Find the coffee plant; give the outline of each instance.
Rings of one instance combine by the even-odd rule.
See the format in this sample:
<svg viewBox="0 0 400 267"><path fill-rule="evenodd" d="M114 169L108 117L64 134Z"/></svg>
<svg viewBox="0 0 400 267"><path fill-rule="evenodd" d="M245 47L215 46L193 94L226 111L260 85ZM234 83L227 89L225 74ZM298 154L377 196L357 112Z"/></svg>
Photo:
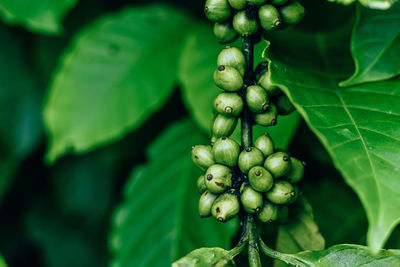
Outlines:
<svg viewBox="0 0 400 267"><path fill-rule="evenodd" d="M393 0L204 0L200 1L126 0L0 0L0 99L2 108L0 124L0 267L39 266L61 267L192 266L334 266L400 266L400 18L400 2Z"/></svg>

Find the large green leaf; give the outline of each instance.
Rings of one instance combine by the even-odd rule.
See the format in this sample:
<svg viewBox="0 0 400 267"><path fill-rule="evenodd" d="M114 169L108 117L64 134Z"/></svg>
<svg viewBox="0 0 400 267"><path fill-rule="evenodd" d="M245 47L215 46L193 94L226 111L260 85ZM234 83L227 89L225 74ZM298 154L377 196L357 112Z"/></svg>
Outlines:
<svg viewBox="0 0 400 267"><path fill-rule="evenodd" d="M348 79L340 83L341 86L348 86L366 82L383 80L397 76L400 72L400 41L400 3L396 3L393 7L385 11L378 11L358 6L357 13L357 20L352 34L351 47L352 54L355 62L355 73Z"/></svg>
<svg viewBox="0 0 400 267"><path fill-rule="evenodd" d="M121 137L129 131L137 128L155 111L163 105L173 91L175 79L177 60L185 30L188 21L185 16L174 8L157 5L125 9L121 12L101 18L78 34L62 59L49 89L49 93L44 112L45 123L49 132L50 146L47 155L48 161L53 161L70 149L77 153L87 151L97 146L108 143Z"/></svg>
<svg viewBox="0 0 400 267"><path fill-rule="evenodd" d="M398 1L399 0L358 0L359 2L360 3L366 7L373 9L378 9L382 10L389 9L392 5ZM331 2L336 2L345 5L349 5L357 1L355 0L327 0Z"/></svg>
<svg viewBox="0 0 400 267"><path fill-rule="evenodd" d="M39 1L31 0L0 0L0 14L3 20L8 23L14 25L22 25L28 29L35 32L52 34L59 33L62 29L61 21L67 12L74 7L78 0L43 0Z"/></svg>
<svg viewBox="0 0 400 267"><path fill-rule="evenodd" d="M199 195L196 186L196 180L200 173L194 166L190 159L190 146L200 144L206 141L197 128L190 121L183 121L175 124L168 129L150 146L148 153L149 163L134 169L125 188L124 201L116 211L113 218L113 230L110 238L111 248L114 253L113 266L167 266L180 257L199 247L223 247L227 249L230 245L231 239L237 228L237 221L232 221L225 224L218 223L214 218L200 219L197 213Z"/></svg>
<svg viewBox="0 0 400 267"><path fill-rule="evenodd" d="M332 33L328 35L284 32L285 41L281 42L278 50L271 46L271 60L270 65L272 81L282 87L301 114L309 126L319 138L331 156L336 167L342 174L348 183L357 193L366 211L369 222L368 243L374 251L378 251L400 219L400 170L400 153L398 149L400 142L400 80L396 80L365 84L348 88L338 88L337 83L347 72L346 67L351 59L342 45L346 42L340 35Z"/></svg>
<svg viewBox="0 0 400 267"><path fill-rule="evenodd" d="M228 251L221 248L215 247L217 248L204 248L196 249L172 264L172 267L201 267L212 266L212 264L223 258L228 252Z"/></svg>
<svg viewBox="0 0 400 267"><path fill-rule="evenodd" d="M1 254L0 255L0 267L7 267L8 266Z"/></svg>

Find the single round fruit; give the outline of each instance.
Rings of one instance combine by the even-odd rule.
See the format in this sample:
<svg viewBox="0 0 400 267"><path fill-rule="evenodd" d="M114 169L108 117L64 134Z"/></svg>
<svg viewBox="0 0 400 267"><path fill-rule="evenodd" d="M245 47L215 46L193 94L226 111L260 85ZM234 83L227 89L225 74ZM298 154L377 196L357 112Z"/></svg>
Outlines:
<svg viewBox="0 0 400 267"><path fill-rule="evenodd" d="M217 139L212 148L213 157L214 157L216 163L223 164L230 167L233 167L237 165L237 163L240 151L240 148L237 142L232 139L226 137L222 137L218 139Z"/></svg>
<svg viewBox="0 0 400 267"><path fill-rule="evenodd" d="M276 125L277 121L277 109L274 103L272 102L270 102L269 108L266 112L257 114L254 114L254 121L258 124L262 126L271 126Z"/></svg>
<svg viewBox="0 0 400 267"><path fill-rule="evenodd" d="M248 176L249 182L252 187L255 190L259 192L266 192L272 188L274 182L274 178L273 177L264 167L260 166L255 166L249 170Z"/></svg>
<svg viewBox="0 0 400 267"><path fill-rule="evenodd" d="M292 199L296 197L297 195L294 187L288 182L284 180L280 180L275 182L271 190L267 192L266 193L266 198L273 203L276 204L280 205L287 204L291 203Z"/></svg>
<svg viewBox="0 0 400 267"><path fill-rule="evenodd" d="M260 86L256 85L251 85L253 86L248 86L246 90L246 102L250 110L255 113L261 113L266 111L269 107L269 101L268 96L265 90Z"/></svg>
<svg viewBox="0 0 400 267"><path fill-rule="evenodd" d="M291 167L289 171L285 176L288 181L292 183L296 183L300 181L303 177L304 176L305 162L303 162L293 157L290 157Z"/></svg>
<svg viewBox="0 0 400 267"><path fill-rule="evenodd" d="M238 37L238 35L236 31L233 28L231 24L231 22L216 22L213 29L214 33L218 40L221 44L231 43L235 41Z"/></svg>
<svg viewBox="0 0 400 267"><path fill-rule="evenodd" d="M200 194L201 194L205 191L206 191L207 188L205 182L205 177L206 176L203 175L199 176L199 177L197 181L197 186Z"/></svg>
<svg viewBox="0 0 400 267"><path fill-rule="evenodd" d="M230 117L238 117L242 111L243 107L243 101L241 97L236 93L233 93L225 92L220 94L215 98L214 103L214 110L218 113L225 116Z"/></svg>
<svg viewBox="0 0 400 267"><path fill-rule="evenodd" d="M286 4L288 1L289 0L271 0L271 2L272 4L277 6Z"/></svg>
<svg viewBox="0 0 400 267"><path fill-rule="evenodd" d="M263 196L258 192L253 189L249 184L245 183L243 183L240 190L241 192L240 200L245 211L249 213L257 213L261 210L263 203Z"/></svg>
<svg viewBox="0 0 400 267"><path fill-rule="evenodd" d="M223 165L218 164L214 164L208 168L205 174L205 183L208 190L212 193L216 193L216 194L224 192L226 189L232 185L232 174L231 170L227 167Z"/></svg>
<svg viewBox="0 0 400 267"><path fill-rule="evenodd" d="M211 146L199 145L197 145L192 147L192 160L200 169L205 170L212 165L215 164L212 154Z"/></svg>
<svg viewBox="0 0 400 267"><path fill-rule="evenodd" d="M303 18L305 14L305 9L299 2L295 1L281 8L280 11L282 17L285 23L292 24L298 24Z"/></svg>
<svg viewBox="0 0 400 267"><path fill-rule="evenodd" d="M211 209L214 202L217 197L217 195L209 192L210 191L205 191L201 196L199 201L199 205L198 208L200 217L204 218L207 217L211 216Z"/></svg>
<svg viewBox="0 0 400 267"><path fill-rule="evenodd" d="M212 214L217 220L221 222L225 222L227 221L238 214L240 208L240 204L238 200L237 196L229 192L226 192L218 197L214 202L212 206Z"/></svg>
<svg viewBox="0 0 400 267"><path fill-rule="evenodd" d="M238 119L234 117L226 117L220 114L216 116L212 128L213 137L214 136L217 138L225 136L230 136L233 132L236 127Z"/></svg>
<svg viewBox="0 0 400 267"><path fill-rule="evenodd" d="M220 65L215 71L213 77L215 84L220 88L226 91L238 91L242 88L243 84L243 79L239 71L232 67L228 66Z"/></svg>
<svg viewBox="0 0 400 267"><path fill-rule="evenodd" d="M258 81L258 84L262 86L267 92L270 97L273 96L278 95L281 91L277 86L273 85L272 84L269 77L269 73L267 70L265 73L261 75Z"/></svg>
<svg viewBox="0 0 400 267"><path fill-rule="evenodd" d="M260 23L263 29L267 31L275 30L281 26L282 22L280 15L278 11L273 5L267 4L260 7L258 15L259 15Z"/></svg>
<svg viewBox="0 0 400 267"><path fill-rule="evenodd" d="M264 163L264 167L272 174L274 178L278 178L283 176L287 173L289 172L291 165L290 159L288 154L284 152L277 152L267 157Z"/></svg>
<svg viewBox="0 0 400 267"><path fill-rule="evenodd" d="M232 47L228 46L220 52L217 59L217 65L219 66L224 65L222 66L227 66L235 68L241 75L243 77L245 72L246 64L245 58L241 50L235 47Z"/></svg>
<svg viewBox="0 0 400 267"><path fill-rule="evenodd" d="M227 20L231 15L232 13L231 9L227 0L207 0L205 4L204 13L205 11L206 16L209 20L214 22Z"/></svg>
<svg viewBox="0 0 400 267"><path fill-rule="evenodd" d="M247 174L252 167L256 166L260 166L263 164L264 158L262 152L258 149L254 147L249 147L245 149L240 153L238 161L238 165L242 173Z"/></svg>
<svg viewBox="0 0 400 267"><path fill-rule="evenodd" d="M295 109L295 108L286 95L282 93L275 97L274 100L273 100L277 108L279 116L280 115L287 115L294 111Z"/></svg>
<svg viewBox="0 0 400 267"><path fill-rule="evenodd" d="M272 223L272 222L277 220L278 216L278 206L275 205L267 201L264 201L264 203L263 207L257 216L260 221L264 223Z"/></svg>
<svg viewBox="0 0 400 267"><path fill-rule="evenodd" d="M239 11L233 18L233 27L240 35L244 36L248 36L253 34L257 32L259 27L258 22L255 18L249 18L245 11Z"/></svg>
<svg viewBox="0 0 400 267"><path fill-rule="evenodd" d="M248 3L254 5L260 5L264 4L267 0L247 0Z"/></svg>
<svg viewBox="0 0 400 267"><path fill-rule="evenodd" d="M272 139L268 133L265 133L261 135L255 140L254 145L257 148L263 153L264 157L266 157L274 153L274 144Z"/></svg>
<svg viewBox="0 0 400 267"><path fill-rule="evenodd" d="M231 7L237 10L240 10L245 8L247 3L247 0L228 0L229 3Z"/></svg>

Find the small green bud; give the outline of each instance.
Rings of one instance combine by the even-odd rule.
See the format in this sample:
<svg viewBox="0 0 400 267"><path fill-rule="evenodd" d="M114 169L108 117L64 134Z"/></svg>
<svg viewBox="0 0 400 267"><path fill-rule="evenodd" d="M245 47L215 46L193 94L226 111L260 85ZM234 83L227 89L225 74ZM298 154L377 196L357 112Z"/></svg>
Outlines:
<svg viewBox="0 0 400 267"><path fill-rule="evenodd" d="M280 205L287 204L291 203L292 199L296 197L297 195L294 187L288 182L284 180L279 180L274 183L274 184L271 190L267 192L266 193L266 198L273 203L276 204Z"/></svg>
<svg viewBox="0 0 400 267"><path fill-rule="evenodd" d="M257 216L260 221L264 223L272 223L272 222L277 220L278 216L278 206L275 205L267 201L264 201L264 203L263 207Z"/></svg>
<svg viewBox="0 0 400 267"><path fill-rule="evenodd" d="M277 6L286 4L288 1L289 0L271 0L271 2L272 4Z"/></svg>
<svg viewBox="0 0 400 267"><path fill-rule="evenodd" d="M278 96L274 98L274 102L277 108L279 116L280 115L287 115L294 111L296 109L285 94L279 94Z"/></svg>
<svg viewBox="0 0 400 267"><path fill-rule="evenodd" d="M221 195L215 200L213 205L212 206L212 214L217 220L221 222L225 222L232 218L238 214L240 208L240 204L236 195L235 195L228 192Z"/></svg>
<svg viewBox="0 0 400 267"><path fill-rule="evenodd" d="M257 148L263 153L264 157L266 157L274 153L274 144L272 139L269 135L268 133L265 133L261 135L255 140L254 145Z"/></svg>
<svg viewBox="0 0 400 267"><path fill-rule="evenodd" d="M278 219L277 217L278 222L284 224L289 222L289 207L287 206L279 206L278 209Z"/></svg>
<svg viewBox="0 0 400 267"><path fill-rule="evenodd" d="M293 183L297 183L298 182L303 178L304 172L305 162L303 162L293 157L290 157L291 167L289 171L285 176L289 182Z"/></svg>
<svg viewBox="0 0 400 267"><path fill-rule="evenodd" d="M263 203L263 198L261 194L253 189L251 186L246 183L243 183L240 190L241 191L241 195L240 197L242 205L245 211L249 213L257 213L261 210Z"/></svg>
<svg viewBox="0 0 400 267"><path fill-rule="evenodd" d="M268 156L264 163L264 167L272 174L274 178L278 178L283 176L287 173L289 172L291 165L290 158L288 154L284 152L277 152Z"/></svg>
<svg viewBox="0 0 400 267"><path fill-rule="evenodd" d="M298 24L303 18L305 14L305 9L299 2L295 1L281 8L280 11L282 17L285 23L292 24Z"/></svg>
<svg viewBox="0 0 400 267"><path fill-rule="evenodd" d="M237 163L240 151L240 148L237 142L232 139L225 137L220 137L214 144L212 150L213 155L216 163L222 164L226 165L230 167L233 167L237 165Z"/></svg>
<svg viewBox="0 0 400 267"><path fill-rule="evenodd" d="M258 124L262 126L271 126L276 125L277 121L277 109L274 103L272 102L270 102L270 104L269 108L266 112L257 114L254 114L254 121Z"/></svg>
<svg viewBox="0 0 400 267"><path fill-rule="evenodd" d="M237 10L240 10L245 8L247 3L247 0L228 0L229 3L231 7Z"/></svg>
<svg viewBox="0 0 400 267"><path fill-rule="evenodd" d="M199 176L199 177L197 181L197 186L200 194L201 194L205 191L206 191L207 188L205 182L205 177L206 176L203 175Z"/></svg>
<svg viewBox="0 0 400 267"><path fill-rule="evenodd" d="M230 136L233 132L236 127L238 119L234 117L226 117L222 115L217 115L215 119L212 127L212 131L213 135L217 138L225 136Z"/></svg>
<svg viewBox="0 0 400 267"><path fill-rule="evenodd" d="M199 208L198 206L199 211L199 215L203 218L211 216L211 212L212 206L217 197L217 195L212 193L208 191L204 191L200 198L199 203Z"/></svg>
<svg viewBox="0 0 400 267"><path fill-rule="evenodd" d="M239 71L232 67L228 66L220 65L215 71L213 77L215 84L220 88L226 91L238 91L242 88L243 84L243 79Z"/></svg>
<svg viewBox="0 0 400 267"><path fill-rule="evenodd" d="M224 192L226 189L232 185L232 174L231 170L227 167L223 165L218 164L214 164L208 168L205 174L205 181L207 189L212 193L216 193L216 194Z"/></svg>
<svg viewBox="0 0 400 267"><path fill-rule="evenodd" d="M239 71L239 72L243 78L245 72L246 64L245 58L241 50L235 47L232 47L228 46L220 52L217 59L217 66L222 66L220 65L232 67Z"/></svg>
<svg viewBox="0 0 400 267"><path fill-rule="evenodd" d="M274 181L273 177L264 167L258 166L254 166L256 167L251 168L248 174L249 183L256 191L261 192L266 192L272 188Z"/></svg>
<svg viewBox="0 0 400 267"><path fill-rule="evenodd" d="M260 23L264 30L269 31L274 30L280 27L282 23L282 21L280 15L278 11L273 5L267 4L260 7L258 15L259 15Z"/></svg>
<svg viewBox="0 0 400 267"><path fill-rule="evenodd" d="M236 93L231 93L225 92L220 94L215 98L214 103L214 108L217 113L224 115L228 117L238 117L242 111L243 107L243 101L241 97Z"/></svg>
<svg viewBox="0 0 400 267"><path fill-rule="evenodd" d="M261 75L258 81L258 84L262 86L267 92L269 96L273 96L278 95L281 91L278 87L272 84L269 77L269 73L267 70L265 73Z"/></svg>
<svg viewBox="0 0 400 267"><path fill-rule="evenodd" d="M247 2L253 5L261 5L265 3L267 1L265 0L247 0Z"/></svg>
<svg viewBox="0 0 400 267"><path fill-rule="evenodd" d="M269 107L269 101L268 96L266 92L262 87L257 85L252 85L254 86L248 86L246 92L246 102L248 106L251 111L257 113L261 113L267 111Z"/></svg>
<svg viewBox="0 0 400 267"><path fill-rule="evenodd" d="M262 152L258 149L254 147L250 147L245 149L240 153L238 161L238 165L243 174L247 174L252 167L256 166L260 166L263 164L264 158Z"/></svg>
<svg viewBox="0 0 400 267"><path fill-rule="evenodd" d="M256 19L249 18L245 11L239 11L233 18L233 27L240 35L244 36L248 36L253 34L257 32L259 27L258 22Z"/></svg>
<svg viewBox="0 0 400 267"><path fill-rule="evenodd" d="M233 42L238 38L238 34L237 33L233 28L231 24L231 22L216 22L214 25L213 32L214 30L214 35L216 36L220 43L224 44Z"/></svg>
<svg viewBox="0 0 400 267"><path fill-rule="evenodd" d="M201 145L197 145L192 147L192 160L196 166L197 165L201 170L205 170L212 165L215 164L212 154L211 146Z"/></svg>
<svg viewBox="0 0 400 267"><path fill-rule="evenodd" d="M230 17L232 13L229 4L227 0L207 0L205 4L204 13L205 11L206 16L209 20L214 22L218 21L222 21L226 20Z"/></svg>

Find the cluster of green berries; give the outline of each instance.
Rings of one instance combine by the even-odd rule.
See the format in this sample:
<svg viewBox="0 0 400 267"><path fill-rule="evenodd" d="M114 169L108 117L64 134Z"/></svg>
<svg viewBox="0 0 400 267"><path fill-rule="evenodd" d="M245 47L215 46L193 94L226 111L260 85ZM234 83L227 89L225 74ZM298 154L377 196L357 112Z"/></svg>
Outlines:
<svg viewBox="0 0 400 267"><path fill-rule="evenodd" d="M261 28L266 31L279 29L287 25L291 25L299 23L304 16L305 11L303 6L297 0L270 0L270 2L266 0L206 0L204 11L207 17L210 21L215 22L214 27L214 33L221 43L230 43L236 40L239 35L244 36L249 36L261 32Z"/></svg>

